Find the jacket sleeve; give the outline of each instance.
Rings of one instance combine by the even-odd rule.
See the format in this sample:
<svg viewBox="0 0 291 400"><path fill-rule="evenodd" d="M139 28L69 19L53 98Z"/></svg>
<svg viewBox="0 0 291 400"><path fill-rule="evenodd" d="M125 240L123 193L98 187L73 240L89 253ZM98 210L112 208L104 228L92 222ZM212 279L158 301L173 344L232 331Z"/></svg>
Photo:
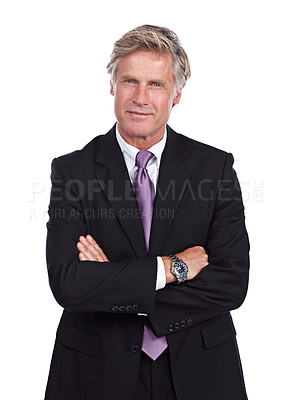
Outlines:
<svg viewBox="0 0 291 400"><path fill-rule="evenodd" d="M57 302L65 309L75 312L92 312L96 311L115 312L149 313L153 309L157 263L156 258L134 259L126 259L116 262L103 262L79 261L78 256L79 252L76 247L80 235L88 234L84 217L79 212L82 208L82 199L75 180L71 179L61 159L55 158L52 163L52 171L51 175L52 185L49 208L49 220L47 224L47 237L46 254L50 287Z"/></svg>
<svg viewBox="0 0 291 400"><path fill-rule="evenodd" d="M226 158L220 183L216 194L214 214L211 223L206 247L209 263L195 278L180 285L169 284L163 289L157 292L153 313L149 316L154 330L158 336L168 334L177 330L186 328L237 308L243 303L247 292L249 269L249 242L245 224L244 208L239 184L235 172L232 167L234 159L229 153Z"/></svg>

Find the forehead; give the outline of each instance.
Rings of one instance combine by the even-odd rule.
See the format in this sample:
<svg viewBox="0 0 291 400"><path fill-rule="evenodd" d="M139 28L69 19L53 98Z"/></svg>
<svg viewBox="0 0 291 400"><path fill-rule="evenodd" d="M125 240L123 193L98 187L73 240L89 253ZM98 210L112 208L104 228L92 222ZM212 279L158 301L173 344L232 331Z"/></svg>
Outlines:
<svg viewBox="0 0 291 400"><path fill-rule="evenodd" d="M160 54L155 52L143 50L139 50L122 57L117 70L117 77L127 74L134 74L140 76L145 76L145 75L149 77L154 76L172 80L174 77L172 70L172 58L170 54Z"/></svg>

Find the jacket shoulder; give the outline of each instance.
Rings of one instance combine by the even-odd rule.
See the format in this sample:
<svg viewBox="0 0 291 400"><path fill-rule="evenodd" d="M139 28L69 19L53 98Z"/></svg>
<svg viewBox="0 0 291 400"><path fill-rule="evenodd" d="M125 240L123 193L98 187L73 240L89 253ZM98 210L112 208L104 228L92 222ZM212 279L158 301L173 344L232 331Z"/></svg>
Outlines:
<svg viewBox="0 0 291 400"><path fill-rule="evenodd" d="M100 140L105 135L99 135L94 138L81 149L76 150L56 157L56 158L62 162L67 164L68 163L81 161L83 158L88 160L88 157L94 157L98 148Z"/></svg>
<svg viewBox="0 0 291 400"><path fill-rule="evenodd" d="M225 158L229 153L226 151L215 147L205 143L200 142L182 134L178 133L177 134L181 140L187 147L190 151L190 152L194 151L196 152L198 151L206 155L211 156L215 156Z"/></svg>
<svg viewBox="0 0 291 400"><path fill-rule="evenodd" d="M208 144L203 143L193 139L190 137L180 133L175 132L173 129L168 126L168 133L173 137L178 138L174 142L183 148L184 148L184 152L190 154L190 159L195 160L202 165L211 164L214 168L219 165L224 164L227 159L233 160L232 154L226 151L219 149Z"/></svg>

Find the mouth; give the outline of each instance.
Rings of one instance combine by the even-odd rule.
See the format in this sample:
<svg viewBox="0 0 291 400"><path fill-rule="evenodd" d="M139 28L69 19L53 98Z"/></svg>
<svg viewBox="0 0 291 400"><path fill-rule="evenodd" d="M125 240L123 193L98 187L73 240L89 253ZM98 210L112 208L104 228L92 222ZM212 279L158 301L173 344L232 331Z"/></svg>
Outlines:
<svg viewBox="0 0 291 400"><path fill-rule="evenodd" d="M135 111L128 111L128 113L134 116L142 117L146 117L150 115L151 115L151 113L147 113Z"/></svg>

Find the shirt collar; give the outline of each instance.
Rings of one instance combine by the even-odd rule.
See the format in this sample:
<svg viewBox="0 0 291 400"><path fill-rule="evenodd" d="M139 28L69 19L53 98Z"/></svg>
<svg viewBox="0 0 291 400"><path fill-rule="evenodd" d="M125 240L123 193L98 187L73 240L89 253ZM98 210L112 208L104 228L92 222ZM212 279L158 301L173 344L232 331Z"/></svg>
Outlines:
<svg viewBox="0 0 291 400"><path fill-rule="evenodd" d="M139 149L127 143L121 136L116 125L116 138L120 147L124 157L128 165L129 167L130 165L130 170L135 166L135 162L136 156L139 151ZM167 129L165 129L165 133L162 139L157 143L147 150L154 154L155 158L154 157L149 161L149 165L156 160L157 164L157 168L159 169L162 154L165 147L167 136Z"/></svg>

